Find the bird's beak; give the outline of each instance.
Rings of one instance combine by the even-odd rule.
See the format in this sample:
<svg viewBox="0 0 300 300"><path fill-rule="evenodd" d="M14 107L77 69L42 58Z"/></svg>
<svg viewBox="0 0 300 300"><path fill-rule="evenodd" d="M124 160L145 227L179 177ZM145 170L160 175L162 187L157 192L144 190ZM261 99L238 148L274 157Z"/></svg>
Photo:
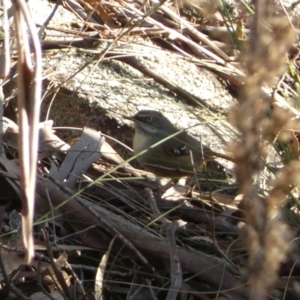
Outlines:
<svg viewBox="0 0 300 300"><path fill-rule="evenodd" d="M123 115L122 117L129 120L134 121L136 121L135 116L129 116Z"/></svg>

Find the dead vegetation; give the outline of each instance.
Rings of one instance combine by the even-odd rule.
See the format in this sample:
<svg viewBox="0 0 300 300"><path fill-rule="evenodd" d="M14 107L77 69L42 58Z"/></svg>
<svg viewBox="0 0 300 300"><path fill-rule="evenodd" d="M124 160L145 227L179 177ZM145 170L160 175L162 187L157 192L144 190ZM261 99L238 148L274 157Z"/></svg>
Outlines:
<svg viewBox="0 0 300 300"><path fill-rule="evenodd" d="M299 173L298 68L297 19L290 18L293 8L262 0L254 4L238 3L186 3L122 1L100 2L63 0L54 5L53 14L37 31L23 1L16 0L11 10L3 0L3 30L1 70L5 89L1 152L1 204L0 217L2 232L0 266L2 275L0 299L234 299L296 299L300 298L298 265ZM176 185L167 179L158 179L132 166L135 157L125 158L122 151L115 152L100 133L88 128L80 131L80 138L68 143L58 137L52 129L52 121L38 122L41 99L54 97L73 78L57 83L47 82L42 90L42 79L50 74L50 69L42 69L41 48L45 57L67 49L69 55L75 55L75 49L88 53L91 58L73 73L73 77L89 66L95 66L105 60L120 61L129 65L182 99L188 112L202 107L210 117L209 123L216 135L223 136L223 127L230 128L231 140L227 147L236 162L233 171L216 170L215 162L207 164L196 179L192 177L193 187ZM135 44L136 38L148 50L150 40L163 55L173 55L214 72L233 91L238 92L238 104L225 112L206 102L145 65L140 58L144 55L124 47ZM68 27L48 24L60 5L77 17L77 23ZM48 39L45 30L68 33L63 39ZM210 120L215 118L222 120L218 128ZM14 108L14 92L18 99L17 114ZM45 101L43 109L51 109L51 101ZM117 122L107 121L107 127L118 126ZM18 120L18 126L11 120ZM230 123L224 119L225 113Z"/></svg>

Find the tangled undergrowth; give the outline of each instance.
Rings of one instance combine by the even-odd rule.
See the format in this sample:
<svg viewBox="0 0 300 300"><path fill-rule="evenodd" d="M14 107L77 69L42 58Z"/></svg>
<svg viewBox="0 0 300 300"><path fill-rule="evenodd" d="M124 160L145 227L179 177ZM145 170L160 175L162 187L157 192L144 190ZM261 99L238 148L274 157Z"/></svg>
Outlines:
<svg viewBox="0 0 300 300"><path fill-rule="evenodd" d="M298 24L295 4L290 7L264 0L254 3L236 2L232 4L226 2L180 3L149 1L57 1L48 20L42 25L30 18L25 2L17 0L9 10L7 1L3 1L2 14L3 37L1 79L4 87L1 169L1 206L2 244L0 261L1 277L0 299L145 299L296 299L300 297L298 275L299 186L300 182L298 101ZM106 142L101 133L86 127L77 141L65 142L52 129L52 124L43 114L38 125L40 111L51 110L53 100L75 77L89 66L97 66L105 61L118 61L138 71L182 100L182 110L192 112L201 109L210 117L206 122L218 137L224 135L224 127L229 131L225 149L234 161L233 169L220 168L220 162L208 162L198 174L193 174L185 186L164 178L159 178L133 167L134 156L124 159ZM172 56L213 72L237 98L237 102L224 112L190 92L188 87L179 86L142 62L151 44L154 50L153 56ZM90 57L61 82L47 81L57 65L45 69L45 60L59 53L68 57L82 53ZM50 22L58 8L70 11L77 20L77 24L61 20L60 24ZM69 34L58 39L46 36L48 31ZM70 105L76 123L81 111ZM134 46L138 44L147 50L139 53ZM219 126L215 126L211 119L221 119ZM120 126L110 120L107 127Z"/></svg>

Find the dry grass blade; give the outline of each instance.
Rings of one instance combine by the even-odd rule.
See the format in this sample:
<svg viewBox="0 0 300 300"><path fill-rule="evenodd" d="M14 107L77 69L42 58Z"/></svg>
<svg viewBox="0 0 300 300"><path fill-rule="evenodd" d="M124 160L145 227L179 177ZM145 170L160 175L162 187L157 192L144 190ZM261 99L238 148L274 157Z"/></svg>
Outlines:
<svg viewBox="0 0 300 300"><path fill-rule="evenodd" d="M15 0L13 3L13 11L16 27L18 46L18 98L19 126L21 134L19 136L19 147L21 171L21 191L23 204L22 209L23 237L24 244L27 251L26 263L30 263L34 255L33 234L33 220L36 174L38 139L38 126L40 110L41 82L41 74L42 70L41 61L41 53L40 44L36 28L31 18L25 1L21 0ZM28 36L26 28L31 36L36 66L32 67Z"/></svg>
<svg viewBox="0 0 300 300"><path fill-rule="evenodd" d="M4 47L2 51L1 50L0 61L0 71L1 83L6 79L9 73L10 69L10 52L11 54L10 47L10 34L8 16L8 2L7 0L3 0L3 25L4 43ZM2 127L1 125L0 132L0 139L1 143L0 148L0 155L4 157L5 157L4 144L2 143L3 141L3 136L5 129L5 124L4 122ZM4 101L3 86L1 85L0 96L0 100L1 104L0 113L1 118L4 119L3 115Z"/></svg>
<svg viewBox="0 0 300 300"><path fill-rule="evenodd" d="M3 0L3 21L4 41L4 48L2 54L1 52L0 68L1 79L6 79L9 74L10 68L10 34L8 18L8 2L7 0Z"/></svg>
<svg viewBox="0 0 300 300"><path fill-rule="evenodd" d="M111 250L112 247L116 238L115 236L111 241L109 245L109 247L107 251L103 256L99 264L96 275L95 282L95 288L94 286L95 294L95 298L101 300L103 299L104 278L105 267L106 268L107 266L108 260Z"/></svg>

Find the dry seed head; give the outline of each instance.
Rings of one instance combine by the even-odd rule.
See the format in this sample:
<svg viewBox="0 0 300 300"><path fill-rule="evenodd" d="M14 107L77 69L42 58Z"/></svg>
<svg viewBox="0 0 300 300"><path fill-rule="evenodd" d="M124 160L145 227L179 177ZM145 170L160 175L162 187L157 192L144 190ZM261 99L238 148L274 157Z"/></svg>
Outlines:
<svg viewBox="0 0 300 300"><path fill-rule="evenodd" d="M265 139L269 141L273 141L279 133L280 134L284 129L289 128L294 128L289 126L292 125L296 125L295 129L300 126L291 120L294 116L292 112L289 110L282 107L275 106L274 108L270 110L270 117L264 121L263 128L262 133L263 131L264 137Z"/></svg>
<svg viewBox="0 0 300 300"><path fill-rule="evenodd" d="M244 60L248 76L255 76L255 77L260 85L265 84L270 84L274 83L274 77L281 74L285 71L286 54L289 49L296 38L295 33L287 19L276 17L267 19L268 23L264 27L260 27L261 31L259 35L257 36L255 41L251 40L250 43L250 51L244 56Z"/></svg>

